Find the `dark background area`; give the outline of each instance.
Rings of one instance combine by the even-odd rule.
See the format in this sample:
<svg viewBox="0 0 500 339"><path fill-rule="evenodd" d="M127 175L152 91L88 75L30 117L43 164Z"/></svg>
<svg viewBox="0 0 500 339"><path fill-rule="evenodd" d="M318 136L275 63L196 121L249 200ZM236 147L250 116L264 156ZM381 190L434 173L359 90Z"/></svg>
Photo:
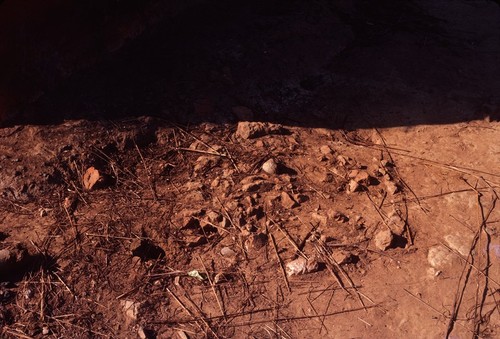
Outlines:
<svg viewBox="0 0 500 339"><path fill-rule="evenodd" d="M340 127L355 128L426 124L442 124L486 118L498 119L500 94L500 6L492 1L327 1L274 1L186 1L181 5L176 1L112 1L79 3L54 1L52 6L40 6L30 12L25 8L17 8L17 18L23 17L24 31L3 34L12 37L7 43L14 47L9 52L15 62L2 61L5 69L0 94L3 99L3 109L11 123L56 123L66 119L120 119L132 116L150 115L185 124L207 121L230 124L238 119L232 112L233 106L246 106L254 112L253 119L317 127ZM0 15L7 7L13 1L5 1L0 6Z"/></svg>

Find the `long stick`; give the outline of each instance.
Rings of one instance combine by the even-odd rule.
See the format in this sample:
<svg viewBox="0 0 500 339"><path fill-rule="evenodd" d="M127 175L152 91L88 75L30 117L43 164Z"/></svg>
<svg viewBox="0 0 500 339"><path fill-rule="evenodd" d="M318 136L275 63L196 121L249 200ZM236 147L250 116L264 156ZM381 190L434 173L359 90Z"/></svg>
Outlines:
<svg viewBox="0 0 500 339"><path fill-rule="evenodd" d="M280 225L271 218L269 216L269 220L280 230L290 243L296 250L300 255L306 259L308 259L308 258L300 249L296 242L291 237L287 231L283 229Z"/></svg>
<svg viewBox="0 0 500 339"><path fill-rule="evenodd" d="M218 294L216 290L215 285L212 280L208 271L203 261L199 255L198 257L205 271L210 284L212 290L217 302L221 312L221 314L225 319L226 317L224 309L223 304L219 298Z"/></svg>
<svg viewBox="0 0 500 339"><path fill-rule="evenodd" d="M182 302L168 287L166 289L172 296L185 312L192 317L193 320L198 326L202 331L204 331L202 327L198 322L198 320L195 316ZM201 317L200 318L208 329L213 333L216 338L218 338L217 334L213 331L207 321Z"/></svg>
<svg viewBox="0 0 500 339"><path fill-rule="evenodd" d="M286 286L289 292L291 292L291 289L289 283L284 266L281 258L279 255L277 247L274 236L271 233L271 238L273 245L281 270Z"/></svg>

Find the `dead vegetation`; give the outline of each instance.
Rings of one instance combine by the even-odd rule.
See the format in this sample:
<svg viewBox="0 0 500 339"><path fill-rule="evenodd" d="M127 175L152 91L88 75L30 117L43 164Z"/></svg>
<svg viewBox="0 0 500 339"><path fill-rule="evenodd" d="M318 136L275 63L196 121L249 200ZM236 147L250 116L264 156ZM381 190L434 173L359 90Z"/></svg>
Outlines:
<svg viewBox="0 0 500 339"><path fill-rule="evenodd" d="M159 337L299 337L317 327L318 334L331 335L330 319L349 314L369 329L373 325L363 317L374 312L387 313L386 306L363 281L375 260L385 257L398 261L412 253L418 232L409 221L409 203L425 213L424 200L430 198L417 196L402 178L393 155L406 156L403 150L391 150L378 131L380 143L369 143L352 133L311 130L299 133L293 128L279 127L280 133L243 138L234 128L207 124L189 129L147 118L138 121L95 125L92 138L74 138L69 144L60 139L38 145L47 152L27 164L36 168L43 163L54 176L48 179L27 168L34 181L32 190L47 192L43 197L27 191L25 200L19 204L14 196L3 194L3 224L14 227L6 230L2 246L10 255L2 264L2 323L4 336L35 337L46 335L62 337L118 337L122 336ZM486 187L493 193L495 184L483 177L483 187L470 186L470 190L477 192L483 220L471 246L469 258L463 257L464 278L460 280L456 300L449 313L440 311L409 291L404 291L441 315L450 332L456 323L478 336L483 335L496 304L497 283L490 278L491 257L474 258L479 240L489 248L491 236L485 228L496 201L494 197L487 210L482 206ZM457 319L469 279L474 275L481 278L470 327ZM28 220L45 225L27 230L23 241L13 231L21 213ZM88 124L84 121L52 128L61 135ZM261 168L270 159L275 159L277 170L269 173ZM17 134L45 134L37 127L26 127ZM465 170L449 164L439 164L450 171Z"/></svg>

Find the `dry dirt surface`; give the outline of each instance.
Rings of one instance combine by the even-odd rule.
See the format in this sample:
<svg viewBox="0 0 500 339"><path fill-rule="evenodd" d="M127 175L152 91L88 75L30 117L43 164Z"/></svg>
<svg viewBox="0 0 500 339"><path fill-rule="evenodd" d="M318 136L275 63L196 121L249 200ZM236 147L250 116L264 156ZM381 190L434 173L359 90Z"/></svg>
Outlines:
<svg viewBox="0 0 500 339"><path fill-rule="evenodd" d="M158 43L162 28L146 34L111 58L70 78L62 87L44 95L30 110L31 122L62 116L69 119L47 124L16 124L0 129L0 322L2 338L498 338L500 334L500 220L499 205L500 170L500 6L495 1L457 1L449 1L353 1L269 2L226 7L224 16L216 4L179 22L203 21L204 31L187 28L183 39L168 38L165 47Z"/></svg>

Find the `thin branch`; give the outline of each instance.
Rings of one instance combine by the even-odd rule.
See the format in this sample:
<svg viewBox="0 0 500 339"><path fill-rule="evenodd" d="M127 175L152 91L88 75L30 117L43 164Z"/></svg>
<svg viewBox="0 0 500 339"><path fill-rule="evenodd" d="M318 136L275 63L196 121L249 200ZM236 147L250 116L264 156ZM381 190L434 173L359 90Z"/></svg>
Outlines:
<svg viewBox="0 0 500 339"><path fill-rule="evenodd" d="M206 274L212 290L218 304L220 310L223 317L226 318L224 309L223 304L223 303L219 298L219 296L216 290L215 284L214 283L210 276L210 274L207 269L203 261L199 255L198 258L202 265L204 270L205 270Z"/></svg>
<svg viewBox="0 0 500 339"><path fill-rule="evenodd" d="M300 248L287 231L282 228L279 224L272 219L273 218L268 217L269 220L280 230L290 243L296 250L300 255L306 259L308 259L308 258L300 249Z"/></svg>
<svg viewBox="0 0 500 339"><path fill-rule="evenodd" d="M273 235L271 234L270 234L273 245L275 252L281 271L284 280L288 291L291 292L291 290L287 276L282 259L281 258L279 255L275 239Z"/></svg>

